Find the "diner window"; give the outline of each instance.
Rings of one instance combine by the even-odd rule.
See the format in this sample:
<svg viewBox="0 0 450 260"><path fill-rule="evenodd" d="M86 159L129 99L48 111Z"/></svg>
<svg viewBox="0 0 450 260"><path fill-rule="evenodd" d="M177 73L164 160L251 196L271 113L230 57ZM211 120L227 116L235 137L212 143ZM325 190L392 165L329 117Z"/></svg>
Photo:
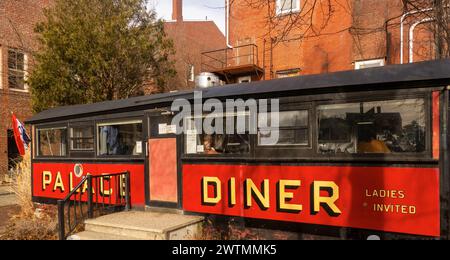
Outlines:
<svg viewBox="0 0 450 260"><path fill-rule="evenodd" d="M25 79L25 72L26 58L25 54L19 51L13 49L9 49L11 50L8 50L8 78L9 88L11 89L26 90Z"/></svg>
<svg viewBox="0 0 450 260"><path fill-rule="evenodd" d="M98 154L101 156L105 156L109 155L116 156L120 155L123 156L135 156L143 154L142 132L143 133L142 121L137 120L133 121L110 123L98 124Z"/></svg>
<svg viewBox="0 0 450 260"><path fill-rule="evenodd" d="M48 128L46 129L37 129L38 143L38 156L53 157L62 157L66 156L67 140L67 128Z"/></svg>
<svg viewBox="0 0 450 260"><path fill-rule="evenodd" d="M300 0L276 0L276 11L277 15L289 14L292 13L300 11Z"/></svg>
<svg viewBox="0 0 450 260"><path fill-rule="evenodd" d="M318 107L319 133L318 139L319 145L319 153L324 154L391 154L414 153L423 153L426 149L426 117L425 100L421 98L417 99L410 99L339 104L323 105Z"/></svg>
<svg viewBox="0 0 450 260"><path fill-rule="evenodd" d="M309 145L309 110L301 110L297 111L282 111L278 113L279 119L279 127L272 127L271 113L260 113L258 117L259 124L258 133L258 145L263 146L287 146L292 145L305 146ZM262 126L260 121L264 118L267 118L267 122L267 126ZM279 138L274 142L270 138L274 134Z"/></svg>
<svg viewBox="0 0 450 260"><path fill-rule="evenodd" d="M94 149L94 127L90 126L85 126L81 127L74 127L70 129L70 136L71 150L78 151L93 151Z"/></svg>
<svg viewBox="0 0 450 260"><path fill-rule="evenodd" d="M199 133L195 125L195 118L191 117L185 119L185 134L186 154L222 155L229 154L248 154L250 151L250 116L247 114L241 116L233 115L221 115L216 118L222 118L224 134L211 134ZM238 119L242 117L245 122L245 131L238 132ZM234 121L234 133L230 133L226 131L227 128L231 128L231 121ZM213 123L214 127L217 122L214 118Z"/></svg>

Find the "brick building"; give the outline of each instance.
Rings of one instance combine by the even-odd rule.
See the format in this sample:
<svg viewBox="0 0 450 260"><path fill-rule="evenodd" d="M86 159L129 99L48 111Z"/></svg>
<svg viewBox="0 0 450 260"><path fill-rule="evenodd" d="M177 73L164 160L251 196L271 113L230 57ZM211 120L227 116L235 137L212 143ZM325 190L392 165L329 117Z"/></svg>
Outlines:
<svg viewBox="0 0 450 260"><path fill-rule="evenodd" d="M169 90L190 89L195 88L195 76L201 72L202 54L205 51L221 49L225 48L225 36L213 21L203 20L187 20L183 19L183 0L173 0L172 7L173 7L172 20L165 21L164 27L167 34L174 42L175 54L172 58L175 62L175 67L177 74L174 79L168 82Z"/></svg>
<svg viewBox="0 0 450 260"><path fill-rule="evenodd" d="M259 80L264 80L299 75L316 74L401 63L401 55L404 63L433 59L435 55L434 39L430 29L432 21L426 19L427 12L408 12L404 10L403 1L399 0L341 0L331 1L331 6L324 5L329 1L273 0L269 1L253 0L225 0L227 20L227 38L228 49L207 54L204 58L208 66L203 66L203 71L214 72L229 83L238 83ZM310 6L315 2L318 6Z"/></svg>
<svg viewBox="0 0 450 260"><path fill-rule="evenodd" d="M43 15L42 10L49 5L49 0L0 0L0 103L0 117L2 118L0 126L0 183L8 169L8 158L14 159L17 155L17 149L12 136L11 127L11 112L15 113L19 120L24 121L32 116L31 100L29 91L27 86L25 80L33 64L33 60L32 53L36 50L37 44L35 37L34 30L36 23L42 19Z"/></svg>

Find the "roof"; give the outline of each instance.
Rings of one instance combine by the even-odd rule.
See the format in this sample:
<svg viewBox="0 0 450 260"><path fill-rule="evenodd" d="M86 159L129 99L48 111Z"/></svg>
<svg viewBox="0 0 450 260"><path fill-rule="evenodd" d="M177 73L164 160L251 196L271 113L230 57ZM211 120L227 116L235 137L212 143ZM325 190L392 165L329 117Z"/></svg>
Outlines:
<svg viewBox="0 0 450 260"><path fill-rule="evenodd" d="M363 86L365 91L368 87L387 87L399 85L411 85L415 83L436 86L440 84L450 84L450 60L438 60L402 65L391 65L383 67L315 75L300 76L289 78L255 82L243 84L236 84L210 88L201 90L204 98L216 98L239 97L268 94L273 95L291 93L309 93L315 90L330 92L334 89L343 91L347 89L360 90ZM137 97L128 99L91 104L61 107L48 110L35 115L25 123L32 124L61 120L67 118L83 117L105 113L116 113L133 110L146 109L156 106L170 105L172 101L178 98L193 99L193 91L184 91L180 92Z"/></svg>

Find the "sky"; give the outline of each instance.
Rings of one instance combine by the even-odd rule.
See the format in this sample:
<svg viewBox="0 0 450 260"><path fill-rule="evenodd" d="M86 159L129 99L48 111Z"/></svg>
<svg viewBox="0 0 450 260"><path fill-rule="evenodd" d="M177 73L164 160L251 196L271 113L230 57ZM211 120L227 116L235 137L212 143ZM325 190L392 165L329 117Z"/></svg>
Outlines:
<svg viewBox="0 0 450 260"><path fill-rule="evenodd" d="M217 25L222 32L225 32L225 0L183 0L183 18L186 20L204 20L206 19L215 21ZM157 13L158 13L158 17L167 20L171 20L172 16L172 0L149 0L149 6L154 7Z"/></svg>

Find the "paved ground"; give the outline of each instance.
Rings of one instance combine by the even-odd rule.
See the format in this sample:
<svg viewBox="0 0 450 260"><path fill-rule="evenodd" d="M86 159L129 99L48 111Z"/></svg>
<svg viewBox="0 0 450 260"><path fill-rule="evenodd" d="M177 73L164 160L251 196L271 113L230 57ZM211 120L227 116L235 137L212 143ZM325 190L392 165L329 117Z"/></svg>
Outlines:
<svg viewBox="0 0 450 260"><path fill-rule="evenodd" d="M16 205L12 205L8 206L0 207L0 234L2 233L3 229L7 226L10 219L11 215L16 214L20 211L20 207ZM1 237L0 239L1 241Z"/></svg>
<svg viewBox="0 0 450 260"><path fill-rule="evenodd" d="M16 197L13 193L10 187L11 186L4 185L0 185L0 234L2 231L8 223L9 220L11 215L16 214L20 209L18 205L16 205L17 203Z"/></svg>

